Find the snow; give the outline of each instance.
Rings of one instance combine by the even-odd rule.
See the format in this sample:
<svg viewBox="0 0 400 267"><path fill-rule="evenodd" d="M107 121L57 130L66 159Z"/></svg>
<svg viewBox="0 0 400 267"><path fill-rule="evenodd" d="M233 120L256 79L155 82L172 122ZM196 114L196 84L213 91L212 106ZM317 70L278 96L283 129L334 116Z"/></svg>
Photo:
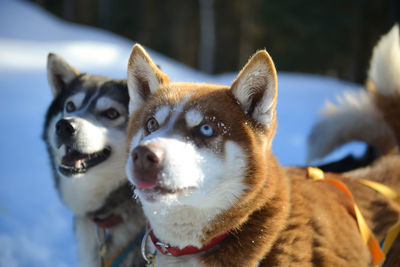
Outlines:
<svg viewBox="0 0 400 267"><path fill-rule="evenodd" d="M0 266L42 266L77 266L76 249L72 226L72 215L61 203L54 189L45 146L40 137L46 109L52 98L47 82L45 65L48 51L58 53L79 70L90 73L105 75L117 78L125 78L127 61L133 42L99 29L67 23L53 16L34 4L15 0L0 0L0 108L1 134L0 145L2 152L0 156L1 173L0 178ZM306 138L311 126L318 116L318 111L326 99L331 99L344 89L357 88L354 84L318 76L278 72L279 82L278 123L278 132L274 144L274 150L281 163L303 165L306 153ZM231 84L236 74L210 76L199 72L152 51L148 51L154 61L175 81L192 81Z"/></svg>

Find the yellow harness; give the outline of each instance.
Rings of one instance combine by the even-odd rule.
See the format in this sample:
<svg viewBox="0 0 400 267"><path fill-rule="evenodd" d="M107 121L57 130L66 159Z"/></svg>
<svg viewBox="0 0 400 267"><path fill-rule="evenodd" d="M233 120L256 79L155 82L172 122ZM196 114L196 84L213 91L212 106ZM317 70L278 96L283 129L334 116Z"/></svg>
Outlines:
<svg viewBox="0 0 400 267"><path fill-rule="evenodd" d="M368 180L360 179L360 182L365 185L368 186L378 192L390 199L391 199L396 202L400 205L400 195L392 189L385 185L372 181ZM399 234L400 232L400 223L399 221L396 225L391 228L383 242L383 244L382 249L384 254L387 255L395 240Z"/></svg>
<svg viewBox="0 0 400 267"><path fill-rule="evenodd" d="M389 251L400 231L400 221L393 227L391 229L383 242L382 250L372 232L369 228L357 205L354 200L352 195L345 185L341 181L334 179L325 179L324 172L320 169L311 167L307 167L307 177L315 181L321 181L328 182L336 186L343 191L346 195L353 203L354 209L359 230L364 241L367 245L371 254L372 260L374 265L378 266L384 261L385 257ZM385 185L375 182L367 180L359 179L358 181L382 194L390 199L394 200L400 204L400 196L393 190Z"/></svg>

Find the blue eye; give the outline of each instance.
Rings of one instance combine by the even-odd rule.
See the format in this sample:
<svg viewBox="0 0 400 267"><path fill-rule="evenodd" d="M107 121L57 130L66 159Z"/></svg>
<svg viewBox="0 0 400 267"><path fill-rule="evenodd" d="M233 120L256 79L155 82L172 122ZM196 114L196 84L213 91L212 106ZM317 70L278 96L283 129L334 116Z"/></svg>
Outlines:
<svg viewBox="0 0 400 267"><path fill-rule="evenodd" d="M200 128L200 133L204 136L208 137L212 136L214 132L212 127L208 124L203 124Z"/></svg>

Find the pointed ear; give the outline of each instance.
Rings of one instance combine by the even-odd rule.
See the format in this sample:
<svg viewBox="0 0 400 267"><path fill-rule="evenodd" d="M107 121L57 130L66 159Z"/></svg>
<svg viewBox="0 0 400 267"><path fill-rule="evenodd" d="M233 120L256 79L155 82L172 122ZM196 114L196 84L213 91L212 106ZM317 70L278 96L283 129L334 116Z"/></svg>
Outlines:
<svg viewBox="0 0 400 267"><path fill-rule="evenodd" d="M269 55L264 49L254 54L238 75L231 87L231 91L233 95L240 104L242 109L245 114L251 115L253 119L262 124L269 127L273 121L276 103L277 91L277 77L275 67L273 62Z"/></svg>
<svg viewBox="0 0 400 267"><path fill-rule="evenodd" d="M142 106L142 105L150 95L151 95L163 84L169 83L169 77L165 74L153 63L151 59L142 46L135 44L131 52L128 64L127 77L127 81L129 94L130 98L129 107L129 112L130 114Z"/></svg>
<svg viewBox="0 0 400 267"><path fill-rule="evenodd" d="M80 74L78 70L69 65L63 58L58 55L53 53L49 53L47 61L47 73L48 81L52 90L53 96L55 97L63 90Z"/></svg>

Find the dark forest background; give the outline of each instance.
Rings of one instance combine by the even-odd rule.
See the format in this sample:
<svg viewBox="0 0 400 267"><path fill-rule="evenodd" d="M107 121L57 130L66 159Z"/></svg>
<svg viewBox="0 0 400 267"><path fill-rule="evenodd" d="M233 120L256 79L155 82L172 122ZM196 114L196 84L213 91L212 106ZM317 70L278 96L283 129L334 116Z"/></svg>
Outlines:
<svg viewBox="0 0 400 267"><path fill-rule="evenodd" d="M156 0L32 0L58 16L72 22L89 25L112 31L195 68L210 73L237 71L257 49L266 48L272 56L279 71L289 71L322 74L360 83L364 81L373 46L378 41L380 36L388 31L394 23L399 22L400 14L400 1L396 0L249 0L172 0L168 1Z"/></svg>

